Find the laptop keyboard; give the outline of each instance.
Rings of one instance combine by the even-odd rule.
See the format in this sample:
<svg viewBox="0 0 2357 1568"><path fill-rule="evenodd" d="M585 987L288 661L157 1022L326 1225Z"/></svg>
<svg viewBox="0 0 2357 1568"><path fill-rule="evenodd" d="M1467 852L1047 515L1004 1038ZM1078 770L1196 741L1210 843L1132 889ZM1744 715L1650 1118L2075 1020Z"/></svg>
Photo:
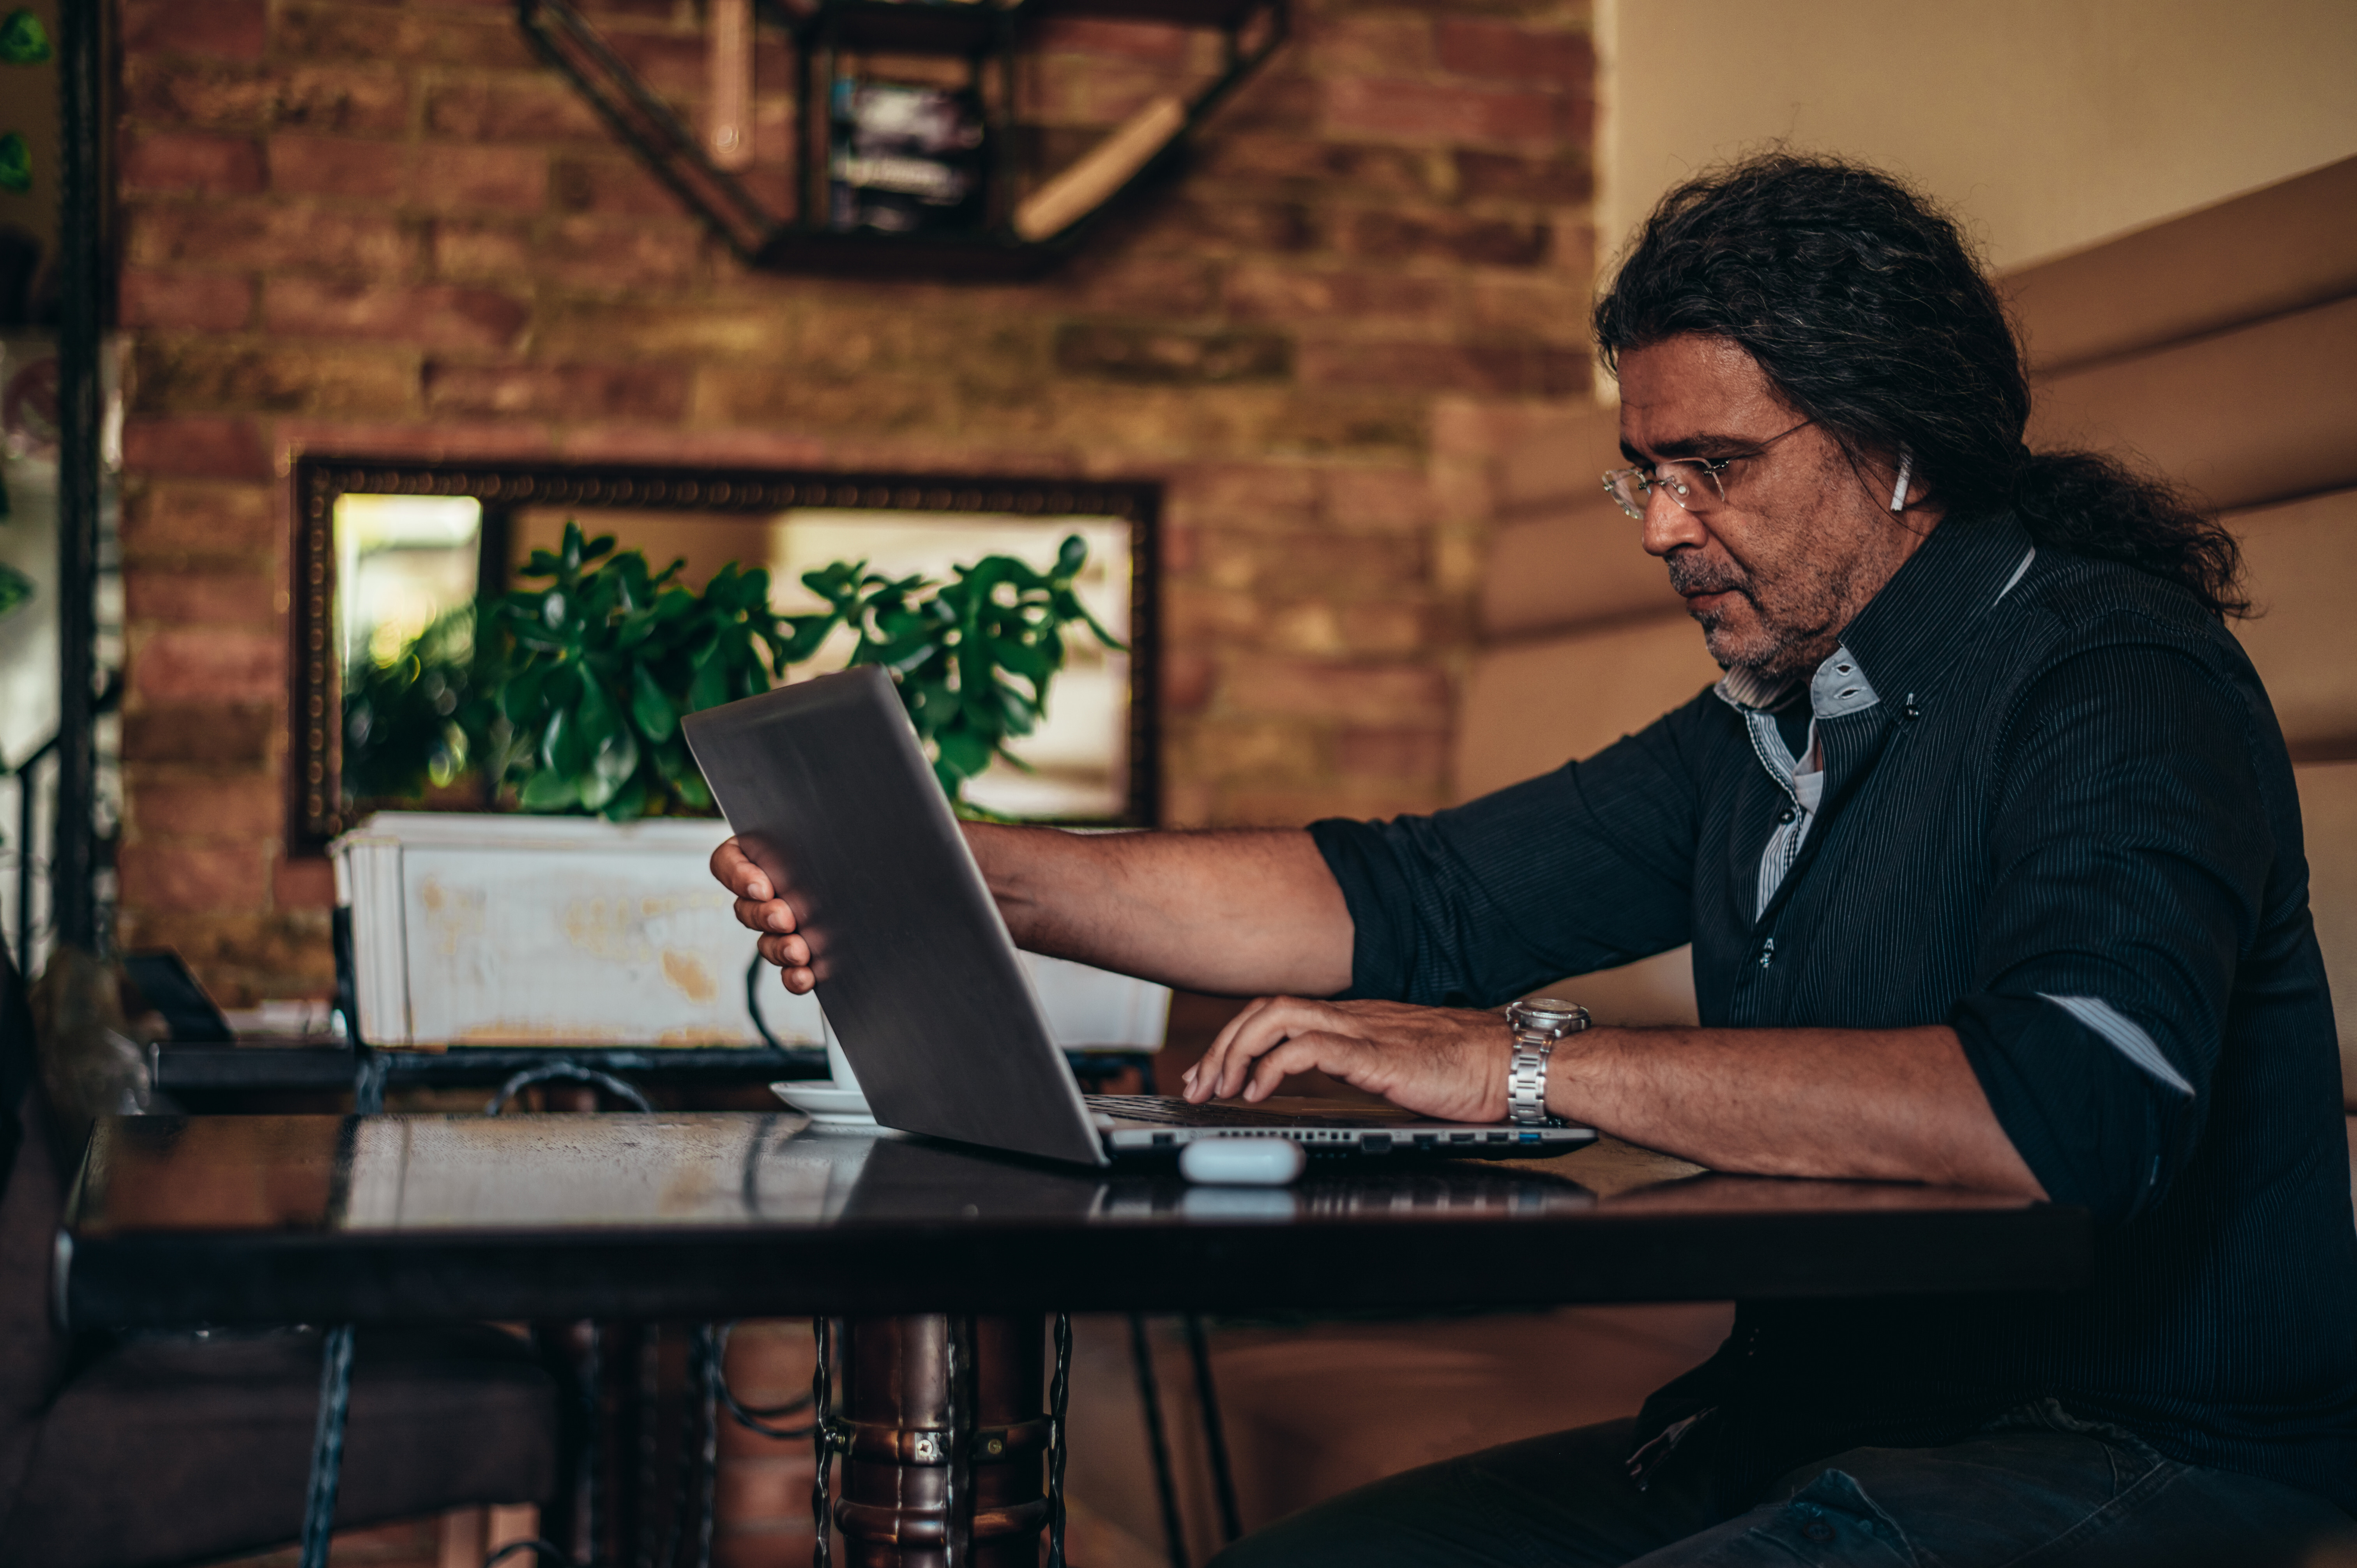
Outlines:
<svg viewBox="0 0 2357 1568"><path fill-rule="evenodd" d="M1123 1095L1085 1095L1084 1101L1090 1110L1129 1120L1178 1126L1301 1126L1302 1120L1299 1116L1215 1104L1196 1105L1174 1096Z"/></svg>

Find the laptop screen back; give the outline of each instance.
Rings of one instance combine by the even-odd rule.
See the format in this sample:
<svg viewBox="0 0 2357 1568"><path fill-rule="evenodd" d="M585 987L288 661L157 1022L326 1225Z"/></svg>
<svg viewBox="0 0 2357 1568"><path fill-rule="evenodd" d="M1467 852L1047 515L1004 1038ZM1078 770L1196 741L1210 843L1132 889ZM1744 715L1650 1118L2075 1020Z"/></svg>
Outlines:
<svg viewBox="0 0 2357 1568"><path fill-rule="evenodd" d="M811 945L819 998L879 1122L892 1128L1057 1158L1103 1165L1105 1155L1068 1067L1052 1043L1038 998L887 673L868 665L812 680L687 716L683 725L694 757L748 854L770 876Z"/></svg>

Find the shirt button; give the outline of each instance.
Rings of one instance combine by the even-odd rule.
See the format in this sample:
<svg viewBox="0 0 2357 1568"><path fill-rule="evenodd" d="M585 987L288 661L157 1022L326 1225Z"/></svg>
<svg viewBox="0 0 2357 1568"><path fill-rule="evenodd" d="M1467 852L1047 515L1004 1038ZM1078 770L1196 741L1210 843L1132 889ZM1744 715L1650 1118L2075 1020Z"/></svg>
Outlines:
<svg viewBox="0 0 2357 1568"><path fill-rule="evenodd" d="M1793 808L1788 807L1780 815L1778 819L1780 823L1789 824L1795 820L1797 813Z"/></svg>
<svg viewBox="0 0 2357 1568"><path fill-rule="evenodd" d="M1821 1544L1835 1541L1838 1532L1832 1523L1821 1517L1811 1517L1801 1525L1801 1533L1810 1541Z"/></svg>

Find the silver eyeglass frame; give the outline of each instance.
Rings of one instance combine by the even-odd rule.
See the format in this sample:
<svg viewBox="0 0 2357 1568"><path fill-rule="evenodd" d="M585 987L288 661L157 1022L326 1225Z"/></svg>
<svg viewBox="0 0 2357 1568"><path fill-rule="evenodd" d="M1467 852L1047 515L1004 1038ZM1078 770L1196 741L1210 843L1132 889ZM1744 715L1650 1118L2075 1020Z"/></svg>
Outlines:
<svg viewBox="0 0 2357 1568"><path fill-rule="evenodd" d="M1673 471L1692 468L1720 504L1727 500L1725 482L1719 476L1732 464L1759 456L1775 445L1815 422L1806 420L1768 438L1749 451L1719 458L1671 458L1651 465L1636 465L1607 470L1602 477L1603 487L1628 517L1642 522L1652 491L1660 488L1683 510L1694 514L1695 508L1688 502L1694 485ZM1634 506L1622 492L1621 481L1626 479L1642 499Z"/></svg>

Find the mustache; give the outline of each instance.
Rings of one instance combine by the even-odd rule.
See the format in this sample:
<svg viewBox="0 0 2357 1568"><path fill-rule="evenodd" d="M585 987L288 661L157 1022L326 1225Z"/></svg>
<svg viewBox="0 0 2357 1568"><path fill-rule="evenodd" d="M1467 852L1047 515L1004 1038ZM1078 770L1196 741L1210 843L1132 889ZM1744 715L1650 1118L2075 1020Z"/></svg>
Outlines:
<svg viewBox="0 0 2357 1568"><path fill-rule="evenodd" d="M1695 555L1674 555L1666 564L1672 588L1683 596L1733 592L1750 597L1749 576L1730 564L1712 562Z"/></svg>

